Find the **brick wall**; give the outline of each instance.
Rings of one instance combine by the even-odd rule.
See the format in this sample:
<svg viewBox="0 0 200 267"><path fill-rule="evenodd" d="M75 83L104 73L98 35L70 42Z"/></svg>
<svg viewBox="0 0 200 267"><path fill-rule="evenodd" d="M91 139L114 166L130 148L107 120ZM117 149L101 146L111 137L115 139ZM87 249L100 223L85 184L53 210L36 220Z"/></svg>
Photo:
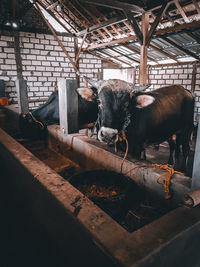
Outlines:
<svg viewBox="0 0 200 267"><path fill-rule="evenodd" d="M52 35L20 32L19 35L19 40L20 56L19 60L21 61L22 69L22 75L23 79L27 80L28 90L28 96L33 99L48 97L54 89L55 82L60 78L75 79L76 75L74 69L59 45ZM17 101L15 82L17 78L16 48L15 33L0 31L0 78L5 81L6 92L9 97L9 100ZM80 54L79 67L80 65L81 82L80 86L84 86L83 75L85 75L96 80L101 70L101 60L89 54ZM74 37L60 36L59 37L70 56L74 60ZM35 105L37 106L42 103L30 103L30 108Z"/></svg>
<svg viewBox="0 0 200 267"><path fill-rule="evenodd" d="M173 66L162 67L156 68L157 67L152 67L149 71L149 82L151 85L150 89L155 89L165 85L178 84L189 90L191 90L192 84L192 77L193 67L192 63L187 65ZM198 119L200 112L200 65L197 65L196 77L195 92L194 90L195 96L195 118L194 116L195 121L198 121Z"/></svg>

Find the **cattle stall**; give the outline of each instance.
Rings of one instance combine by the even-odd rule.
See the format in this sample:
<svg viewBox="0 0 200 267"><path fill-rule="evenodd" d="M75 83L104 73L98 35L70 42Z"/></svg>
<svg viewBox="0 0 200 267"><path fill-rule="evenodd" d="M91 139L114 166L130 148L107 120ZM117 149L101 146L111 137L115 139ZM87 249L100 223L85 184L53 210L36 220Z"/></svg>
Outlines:
<svg viewBox="0 0 200 267"><path fill-rule="evenodd" d="M156 183L156 178L161 174L159 170L140 168L130 173L130 178L138 183L148 192L152 192L156 198L162 205L163 210L158 217L136 229L130 229L111 215L105 212L86 197L65 179L74 172L86 171L96 169L105 169L120 172L120 165L122 158L107 149L97 141L80 133L76 134L64 135L58 126L54 125L48 127L48 147L51 151L51 156L48 155L48 160L44 155L44 144L20 142L20 137L15 134L18 125L10 124L10 121L16 121L17 115L16 110L10 107L1 110L1 125L4 129L0 135L1 166L4 178L2 182L9 193L2 192L3 202L6 202L9 209L6 213L7 217L16 220L16 225L10 222L9 226L12 231L23 231L22 238L18 242L19 250L25 246L28 254L23 258L15 247L18 255L13 254L13 260L23 265L34 255L33 266L38 260L42 264L49 264L76 266L84 265L91 266L160 266L167 261L170 266L176 266L180 264L184 266L198 266L199 258L198 248L199 244L199 233L200 227L199 206L192 208L183 205L183 194L188 193L190 189L191 178L177 174L173 176L171 187L173 198L169 200L164 200L164 192L162 186ZM133 162L126 160L123 167L125 171L136 166ZM57 165L53 164L57 159ZM37 242L41 242L39 248Z"/></svg>
<svg viewBox="0 0 200 267"><path fill-rule="evenodd" d="M200 52L200 0L175 0L169 1L93 0L0 0L0 166L1 170L0 203L1 210L0 229L0 266L4 267L43 267L47 266L60 267L99 266L154 267L167 266L200 267L199 247L200 243Z"/></svg>

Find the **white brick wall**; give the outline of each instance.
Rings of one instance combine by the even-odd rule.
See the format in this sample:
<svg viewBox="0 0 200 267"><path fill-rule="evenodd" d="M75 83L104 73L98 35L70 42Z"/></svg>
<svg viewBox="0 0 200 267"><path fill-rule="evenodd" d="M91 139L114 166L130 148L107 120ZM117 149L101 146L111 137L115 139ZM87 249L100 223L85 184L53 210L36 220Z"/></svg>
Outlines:
<svg viewBox="0 0 200 267"><path fill-rule="evenodd" d="M162 86L176 84L182 85L184 87L189 90L191 90L192 77L193 67L191 64L187 64L189 65L171 66L162 69L160 68L152 67L149 71L149 82L151 85L150 89L156 89ZM195 99L195 121L197 121L200 113L200 65L198 65L197 68L195 92L194 92L196 96Z"/></svg>
<svg viewBox="0 0 200 267"><path fill-rule="evenodd" d="M24 79L27 80L28 90L28 94L30 98L40 98L49 96L54 89L55 82L60 78L75 79L76 75L74 70L70 62L52 35L20 32L20 54L22 62L22 74ZM14 38L10 33L0 30L0 78L5 81L6 92L9 93L9 100L17 100L16 95L16 89L15 82L17 78L14 43ZM86 75L90 78L97 79L98 75L101 71L101 60L100 60L89 54L81 53L79 62L81 76L80 80L83 87L84 85L83 75ZM72 37L60 36L59 37L72 59L75 60L74 49L74 40ZM42 103L31 103L30 108Z"/></svg>

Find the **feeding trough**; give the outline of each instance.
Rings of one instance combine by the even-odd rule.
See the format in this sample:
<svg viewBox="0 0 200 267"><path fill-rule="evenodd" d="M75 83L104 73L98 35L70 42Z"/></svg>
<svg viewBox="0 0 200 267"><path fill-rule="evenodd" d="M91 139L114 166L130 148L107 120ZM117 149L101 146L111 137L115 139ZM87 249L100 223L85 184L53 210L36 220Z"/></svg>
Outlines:
<svg viewBox="0 0 200 267"><path fill-rule="evenodd" d="M132 181L147 194L145 199L140 193L138 199L143 201L138 201L133 193L134 199L129 202L123 215L119 219L117 214L110 214L93 201L84 191L65 180L53 170L42 162L29 151L1 130L0 135L0 152L1 162L7 170L8 178L6 182L14 187L13 196L19 201L21 206L27 211L24 216L27 224L32 224L34 229L34 236L40 235L41 231L37 232L42 226L42 232L45 232L46 243L52 242L55 249L54 253L58 266L84 266L140 266L162 266L165 261L170 266L198 266L199 256L198 248L200 244L199 232L200 226L200 207L198 206L192 209L182 206L181 199L183 192L189 192L189 178L182 176L174 175L171 184L173 208L167 206L158 214L159 208L153 205L155 200L164 207L160 201L164 196L163 187L156 183L156 176L158 178L163 171L145 168L139 168L130 173L130 177L123 176L123 180L128 180L127 184ZM113 171L119 175L122 159L118 156L105 149L102 145L87 137L75 135L64 135L58 130L55 135L56 126L50 126L48 130L48 143L49 147L66 156L72 161L79 166L78 170L80 173L72 176L75 177L80 175L90 173L97 170L104 169L108 172ZM125 173L135 166L127 159L122 167ZM190 244L190 250L185 254L186 248L184 244ZM126 193L126 182L124 188Z"/></svg>
<svg viewBox="0 0 200 267"><path fill-rule="evenodd" d="M121 219L125 216L130 206L131 202L137 202L140 194L141 190L137 184L123 175L114 171L104 170L91 170L74 175L67 180L97 205L110 215L110 216L119 221Z"/></svg>

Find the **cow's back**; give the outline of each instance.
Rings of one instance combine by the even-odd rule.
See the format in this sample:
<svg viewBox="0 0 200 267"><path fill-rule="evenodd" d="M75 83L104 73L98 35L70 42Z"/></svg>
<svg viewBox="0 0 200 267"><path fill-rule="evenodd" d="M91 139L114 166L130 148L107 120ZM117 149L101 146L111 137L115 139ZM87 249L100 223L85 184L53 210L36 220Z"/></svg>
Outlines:
<svg viewBox="0 0 200 267"><path fill-rule="evenodd" d="M193 125L194 101L192 94L181 86L177 85L173 85L160 88L150 92L144 93L138 93L136 97L143 94L152 96L155 100L152 104L148 106L143 108L139 108L135 110L136 114L133 126L134 127L133 132L138 141L138 137L142 142L149 143L158 143L168 139L171 135L187 129L190 129Z"/></svg>

